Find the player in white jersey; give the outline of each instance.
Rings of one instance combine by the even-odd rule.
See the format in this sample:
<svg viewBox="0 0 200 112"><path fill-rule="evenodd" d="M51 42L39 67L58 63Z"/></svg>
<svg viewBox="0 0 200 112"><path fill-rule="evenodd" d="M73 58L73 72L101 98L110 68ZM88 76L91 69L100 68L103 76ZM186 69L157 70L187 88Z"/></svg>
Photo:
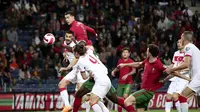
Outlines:
<svg viewBox="0 0 200 112"><path fill-rule="evenodd" d="M189 67L191 71L191 80L188 85L182 92L180 96L183 99L187 101L187 97L188 98L192 96L197 92L200 91L200 64L199 66L200 58L200 50L193 44L192 43L193 37L193 33L189 31L185 31L181 36L182 44L184 47L184 54L185 52L184 58L184 62L179 65L179 66L171 68L169 68L165 71L168 73L171 73L175 71L179 71ZM187 110L183 110L183 112L188 112L188 108Z"/></svg>
<svg viewBox="0 0 200 112"><path fill-rule="evenodd" d="M80 44L77 44L74 49L74 54L75 56L78 60L77 64L79 67L81 71L81 76L82 74L83 79L87 79L88 77L86 74L87 71L90 75L90 77L93 77L95 81L95 83L92 89L90 98L89 102L92 108L95 112L105 112L98 104L100 99L105 97L108 91L110 90L111 86L111 82L108 76L107 77L108 72L107 68L105 66L93 53L90 49L86 50L86 47Z"/></svg>
<svg viewBox="0 0 200 112"><path fill-rule="evenodd" d="M69 96L66 88L70 83L70 82L75 84L76 82L77 84L77 89L79 89L84 81L85 81L82 77L80 73L80 71L77 66L76 64L74 67L73 65L72 71L71 71L60 81L58 85L60 92L61 97L64 102L65 107L64 108L62 112L68 112L73 109L72 108L70 104L69 103ZM73 32L69 31L67 31L65 35L65 39L64 43L65 45L65 49L63 55L65 60L68 61L69 61L70 65L73 61L73 60L75 57L72 50L75 45L76 45L72 40L73 36ZM63 67L59 70L62 71L66 70L67 69Z"/></svg>
<svg viewBox="0 0 200 112"><path fill-rule="evenodd" d="M187 106L187 102L183 102L180 100L179 102L179 96L184 88L186 87L189 82L189 81L183 79L178 77L174 77L170 79L171 82L168 89L167 94L165 105L165 110L166 112L170 112L172 107L173 107L173 100L175 103L175 105L178 112L181 112L181 106L185 106L185 107ZM184 54L184 50L182 46L181 40L178 40L177 45L179 50L174 53L173 60L172 59L173 64L171 65L170 66L170 67L174 67L178 66L183 62ZM189 69L187 69L182 71L180 72L188 77L189 77Z"/></svg>

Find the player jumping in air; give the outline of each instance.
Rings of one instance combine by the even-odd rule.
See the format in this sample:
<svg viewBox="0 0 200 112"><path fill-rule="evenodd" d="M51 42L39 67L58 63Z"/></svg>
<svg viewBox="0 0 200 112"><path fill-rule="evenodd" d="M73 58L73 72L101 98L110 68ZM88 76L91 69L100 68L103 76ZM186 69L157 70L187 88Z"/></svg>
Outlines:
<svg viewBox="0 0 200 112"><path fill-rule="evenodd" d="M184 88L188 85L189 82L186 80L182 79L178 77L174 77L170 79L171 82L167 92L167 95L165 105L165 110L166 112L170 112L172 107L173 107L173 100L175 103L175 105L178 112L182 112L181 110L181 106L183 108L187 107L186 108L188 107L187 101L186 103L183 99L183 102L182 99L179 99L179 96ZM173 61L173 64L169 66L171 67L169 68L178 66L183 62L184 54L184 50L182 46L181 40L178 40L177 44L178 48L178 51L175 52L173 58L172 63ZM181 71L180 73L186 75L188 78L189 76L189 70L188 68L186 69Z"/></svg>
<svg viewBox="0 0 200 112"><path fill-rule="evenodd" d="M84 81L85 81L82 77L79 70L77 66L76 65L74 66L73 67L72 71L71 71L60 81L58 85L60 92L61 97L64 102L65 107L64 108L62 112L67 112L71 110L72 110L72 108L70 104L69 103L69 97L66 87L67 86L71 83L77 83L77 89L79 89ZM64 58L71 63L75 57L74 56L73 51L72 53L72 49L75 45L75 44L72 40L73 36L73 32L69 31L67 31L65 35L65 41L64 41L66 45L66 46L65 50L63 54L64 54ZM60 70L61 71L65 70L66 69L62 67Z"/></svg>
<svg viewBox="0 0 200 112"><path fill-rule="evenodd" d="M163 84L159 82L160 79L162 75L166 68L164 67L162 63L158 57L159 52L159 48L155 45L153 44L149 44L147 50L147 59L146 59L142 62L135 62L127 64L120 64L119 67L122 68L126 66L137 67L145 66L144 67L144 72L142 76L142 79L141 90L135 92L128 97L125 101L125 105L128 109L128 112L135 112L135 110L132 105L136 105L137 111L142 112L147 108L149 102L152 98L156 90L160 88ZM185 78L189 80L191 80L187 77L182 76Z"/></svg>
<svg viewBox="0 0 200 112"><path fill-rule="evenodd" d="M83 79L87 79L88 77L89 76L85 73L88 72L91 78L92 77L93 77L95 81L95 83L92 89L91 94L89 101L89 102L91 106L94 111L95 112L109 112L109 111L105 106L105 105L99 100L104 98L110 89L111 87L111 82L108 76L107 77L108 71L107 69L100 60L94 55L92 50L90 49L86 49L84 45L78 44L77 44L74 49L74 54L76 58L78 60L77 64L80 70L81 70L81 74L83 78Z"/></svg>
<svg viewBox="0 0 200 112"><path fill-rule="evenodd" d="M190 68L192 72L191 75L191 80L186 88L184 89L179 97L181 99L187 101L187 97L188 98L192 96L200 91L200 64L199 66L200 58L200 50L193 44L192 43L193 37L193 33L189 31L185 31L181 36L181 42L184 47L184 62L179 65L179 66L171 68L169 68L165 71L169 74L175 71L179 71L188 68ZM188 112L188 107L186 108L182 108L181 106L182 112Z"/></svg>
<svg viewBox="0 0 200 112"><path fill-rule="evenodd" d="M87 26L80 22L76 21L74 16L76 15L71 11L69 11L65 13L65 19L67 23L67 24L71 26L70 28L70 32L71 31L73 32L75 37L78 42L81 40L84 40L88 46L92 46L92 44L91 40L88 39L87 31L88 32L89 32L96 36L97 38L97 34L94 29L88 26Z"/></svg>
<svg viewBox="0 0 200 112"><path fill-rule="evenodd" d="M132 76L136 71L136 69L132 67L124 67L122 68L116 68L112 71L111 75L115 77L115 73L119 71L119 76L118 83L117 92L118 96L123 97L124 97L125 100L129 95L131 92L132 86L131 86L133 82L132 77ZM129 58L130 54L130 52L128 48L124 48L122 51L122 58L118 60L118 64L117 65L121 64L122 63L132 63L133 61L133 60ZM122 107L120 106L118 106L118 112L122 112Z"/></svg>

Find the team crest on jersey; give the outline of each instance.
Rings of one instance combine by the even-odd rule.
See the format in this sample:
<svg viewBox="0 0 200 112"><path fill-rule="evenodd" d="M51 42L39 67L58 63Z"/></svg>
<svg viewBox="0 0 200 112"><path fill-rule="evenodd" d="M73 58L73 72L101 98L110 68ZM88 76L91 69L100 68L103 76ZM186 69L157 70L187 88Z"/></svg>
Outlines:
<svg viewBox="0 0 200 112"><path fill-rule="evenodd" d="M155 68L152 68L152 71L155 71Z"/></svg>
<svg viewBox="0 0 200 112"><path fill-rule="evenodd" d="M186 47L186 51L190 50L190 48L188 47Z"/></svg>

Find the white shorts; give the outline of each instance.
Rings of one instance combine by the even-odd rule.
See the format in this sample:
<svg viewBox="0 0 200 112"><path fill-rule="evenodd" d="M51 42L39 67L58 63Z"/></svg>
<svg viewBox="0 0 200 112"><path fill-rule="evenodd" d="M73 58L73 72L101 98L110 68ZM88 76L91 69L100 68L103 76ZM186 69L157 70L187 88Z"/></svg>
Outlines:
<svg viewBox="0 0 200 112"><path fill-rule="evenodd" d="M170 94L176 93L181 94L181 93L186 86L187 86L189 82L186 80L179 78L175 79L177 80L172 81L168 89L167 93Z"/></svg>
<svg viewBox="0 0 200 112"><path fill-rule="evenodd" d="M74 84L77 83L84 83L86 80L83 79L81 75L80 70L79 71L78 67L73 67L72 71L69 72L64 78L64 79L69 81Z"/></svg>
<svg viewBox="0 0 200 112"><path fill-rule="evenodd" d="M188 87L194 91L194 92L198 93L200 90L200 74L196 75L193 76L195 77L193 77L191 82L189 83ZM199 76L198 77L198 75L199 75Z"/></svg>
<svg viewBox="0 0 200 112"><path fill-rule="evenodd" d="M110 89L111 87L111 82L109 78L110 77L106 77L106 79L105 77L103 83L102 81L98 81L98 80L99 79L95 80L95 83L92 89L91 93L95 94L96 95L100 98L102 98L100 99L104 98Z"/></svg>

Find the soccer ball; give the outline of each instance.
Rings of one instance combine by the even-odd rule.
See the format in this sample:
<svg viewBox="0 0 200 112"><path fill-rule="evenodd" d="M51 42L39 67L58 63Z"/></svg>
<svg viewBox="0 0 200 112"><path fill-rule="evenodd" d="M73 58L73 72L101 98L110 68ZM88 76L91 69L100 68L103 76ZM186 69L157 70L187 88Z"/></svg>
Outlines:
<svg viewBox="0 0 200 112"><path fill-rule="evenodd" d="M47 45L51 45L54 44L55 40L55 36L51 33L47 33L44 37L43 39L44 43L49 44Z"/></svg>

